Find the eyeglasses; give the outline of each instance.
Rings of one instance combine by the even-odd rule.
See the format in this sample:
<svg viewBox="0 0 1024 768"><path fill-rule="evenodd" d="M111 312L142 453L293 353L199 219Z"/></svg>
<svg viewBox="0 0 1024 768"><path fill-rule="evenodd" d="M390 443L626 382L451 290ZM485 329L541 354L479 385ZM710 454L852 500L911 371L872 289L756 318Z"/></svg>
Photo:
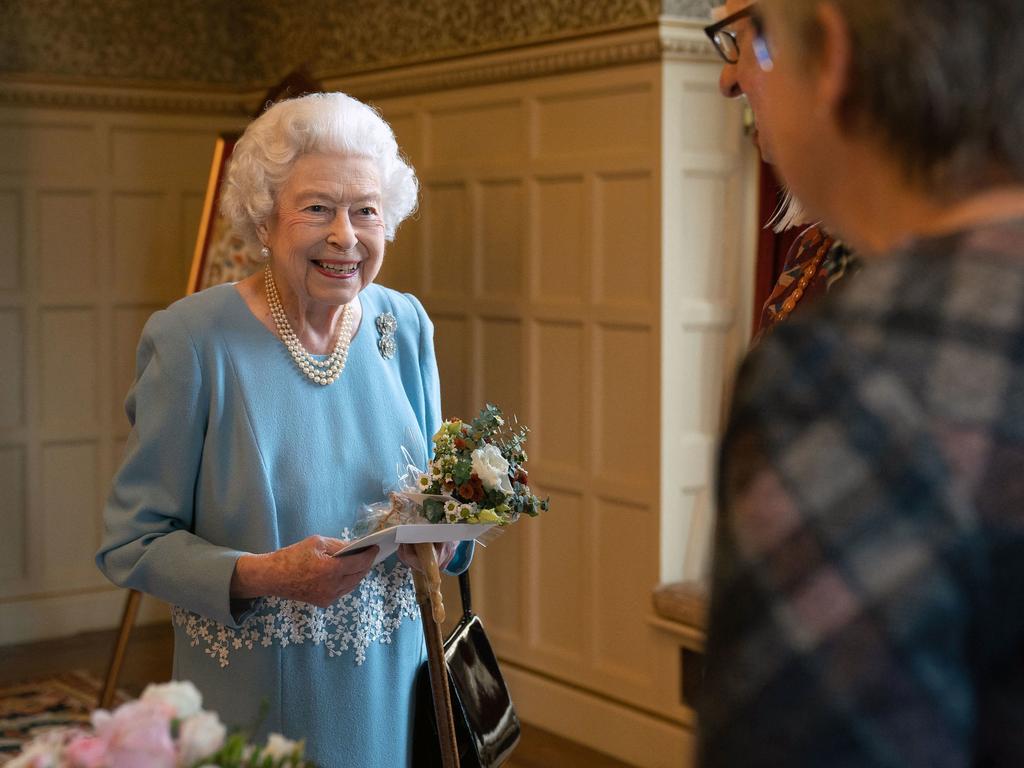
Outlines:
<svg viewBox="0 0 1024 768"><path fill-rule="evenodd" d="M746 7L704 28L705 33L722 59L727 63L732 64L739 63L740 49L736 32L725 29L743 18L750 18L755 34L752 47L760 67L766 71L770 71L774 65L764 35L764 29L763 20L757 10L757 3L752 3Z"/></svg>

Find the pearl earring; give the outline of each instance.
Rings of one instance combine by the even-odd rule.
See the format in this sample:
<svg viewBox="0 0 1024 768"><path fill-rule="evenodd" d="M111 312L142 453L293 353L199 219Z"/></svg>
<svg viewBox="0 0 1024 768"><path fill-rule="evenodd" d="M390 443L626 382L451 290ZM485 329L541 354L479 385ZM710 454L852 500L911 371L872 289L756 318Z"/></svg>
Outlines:
<svg viewBox="0 0 1024 768"><path fill-rule="evenodd" d="M265 245L260 248L260 254L261 258L265 261L270 259L271 252L268 246Z"/></svg>

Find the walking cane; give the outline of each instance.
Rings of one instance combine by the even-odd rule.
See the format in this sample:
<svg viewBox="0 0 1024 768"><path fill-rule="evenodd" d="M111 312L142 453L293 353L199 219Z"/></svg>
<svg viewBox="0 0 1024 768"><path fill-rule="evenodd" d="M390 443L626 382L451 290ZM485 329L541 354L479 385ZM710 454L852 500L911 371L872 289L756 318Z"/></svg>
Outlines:
<svg viewBox="0 0 1024 768"><path fill-rule="evenodd" d="M443 643L442 626L445 616L442 594L440 588L440 574L433 543L419 543L414 546L424 572L414 571L414 583L422 620L427 652L427 662L443 768L459 768L459 759Z"/></svg>

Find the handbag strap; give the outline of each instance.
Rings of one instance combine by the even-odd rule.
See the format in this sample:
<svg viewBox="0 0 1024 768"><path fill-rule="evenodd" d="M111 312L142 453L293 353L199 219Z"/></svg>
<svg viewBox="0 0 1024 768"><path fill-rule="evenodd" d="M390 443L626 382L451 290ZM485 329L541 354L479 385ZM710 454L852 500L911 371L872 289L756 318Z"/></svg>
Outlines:
<svg viewBox="0 0 1024 768"><path fill-rule="evenodd" d="M469 567L458 575L463 617L468 619L473 615L472 610L471 592L469 574Z"/></svg>

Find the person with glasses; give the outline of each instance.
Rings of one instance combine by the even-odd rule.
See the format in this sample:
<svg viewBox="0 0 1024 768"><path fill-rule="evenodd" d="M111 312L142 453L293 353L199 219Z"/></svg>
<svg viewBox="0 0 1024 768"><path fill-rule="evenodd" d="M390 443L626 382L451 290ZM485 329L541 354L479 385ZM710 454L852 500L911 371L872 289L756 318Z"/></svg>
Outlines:
<svg viewBox="0 0 1024 768"><path fill-rule="evenodd" d="M850 240L864 264L856 279L774 329L748 356L738 377L719 467L719 499L703 697L699 711L698 764L705 768L774 766L938 768L1024 766L1024 238L1024 2L1004 0L762 0L757 21L737 38L760 52L760 126L780 175L812 213Z"/></svg>
<svg viewBox="0 0 1024 768"><path fill-rule="evenodd" d="M799 225L805 227L788 252L775 285L763 306L758 326L758 338L800 306L810 305L813 299L825 293L843 278L856 271L856 260L849 248L840 240L827 233L819 224L809 222L807 214L797 199L787 189L779 210L770 222L777 233ZM761 85L765 63L770 61L764 41L757 33L759 18L757 4L743 0L730 0L712 11L718 20L705 28L705 32L724 63L719 80L720 91L727 98L745 97L755 118L754 140L764 160L771 164L770 137L762 136L757 120L762 100Z"/></svg>

